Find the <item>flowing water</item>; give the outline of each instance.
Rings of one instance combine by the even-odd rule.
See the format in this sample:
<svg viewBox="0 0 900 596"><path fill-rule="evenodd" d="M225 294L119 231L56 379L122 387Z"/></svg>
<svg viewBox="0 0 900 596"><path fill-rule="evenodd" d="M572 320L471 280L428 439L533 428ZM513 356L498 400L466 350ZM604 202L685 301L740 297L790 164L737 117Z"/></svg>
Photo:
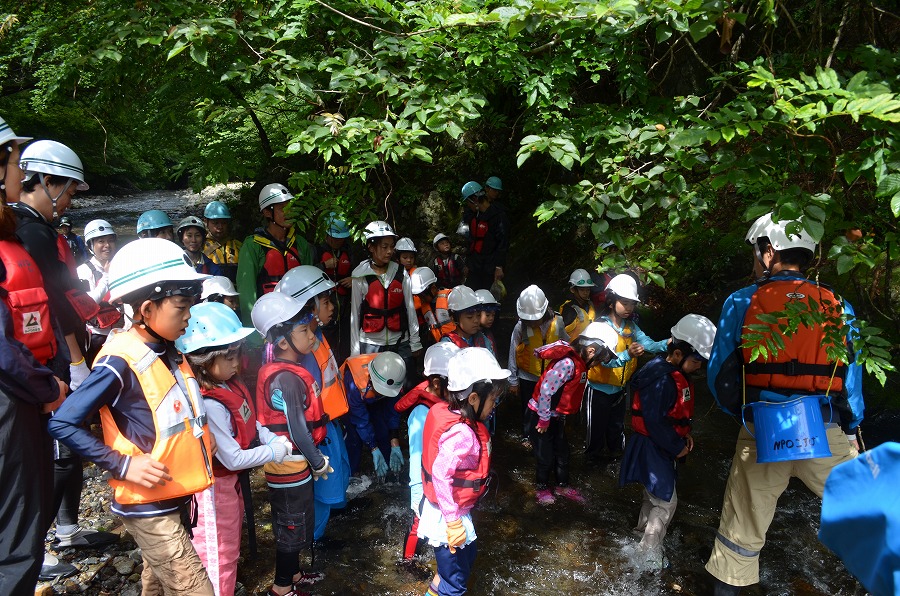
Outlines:
<svg viewBox="0 0 900 596"><path fill-rule="evenodd" d="M520 416L517 399L509 399L498 408L498 430L494 440L493 459L499 482L473 515L478 536L478 555L470 585L471 594L575 595L709 594L709 579L703 567L712 546L738 426L714 407L703 380L699 378L693 452L681 470L678 486L679 504L664 545L669 567L654 570L635 549L640 537L632 533L640 506L641 490L636 484L619 489L617 463L588 468L581 455L584 439L583 425L576 415L569 420L569 441L573 447L572 482L589 499L585 506L562 500L551 506L537 506L533 488L534 458L517 439ZM374 483L350 502L346 510L329 521L326 546L316 549L314 566L325 571L327 578L315 586L314 594L377 594L412 595L424 593L434 568L430 548L422 547L413 563L400 563L400 545L412 520L407 485ZM742 592L751 595L859 595L867 593L816 538L821 503L799 481L793 481L781 498L761 556L762 582ZM151 192L122 197L80 197L71 213L79 230L90 218L105 217L126 237L133 233L137 213L157 207L168 212L174 220L188 213L198 214L209 197L183 192ZM258 472L253 478L260 552L254 560L244 559L239 577L251 593L265 590L272 580L274 551L264 482ZM897 437L897 413L888 413L875 421L872 444ZM502 319L496 335L509 334L511 319Z"/></svg>

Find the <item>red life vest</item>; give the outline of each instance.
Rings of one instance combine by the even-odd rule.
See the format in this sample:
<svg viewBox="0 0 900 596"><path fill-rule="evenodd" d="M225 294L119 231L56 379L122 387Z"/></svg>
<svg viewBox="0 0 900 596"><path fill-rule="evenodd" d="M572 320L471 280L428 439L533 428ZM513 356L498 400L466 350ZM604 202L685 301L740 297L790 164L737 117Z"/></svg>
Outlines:
<svg viewBox="0 0 900 596"><path fill-rule="evenodd" d="M336 283L340 280L349 277L352 271L352 264L347 250L333 249L326 244L322 247L321 260L323 271L328 275L330 279ZM349 293L349 289L338 284L335 290L337 294L344 296ZM332 258L337 258L337 265L333 268L327 268L324 264Z"/></svg>
<svg viewBox="0 0 900 596"><path fill-rule="evenodd" d="M5 278L0 284L0 294L10 312L13 329L13 337L26 346L41 364L45 364L57 353L57 345L51 322L48 298L40 271L28 252L17 242L3 239L0 243L0 259L5 269Z"/></svg>
<svg viewBox="0 0 900 596"><path fill-rule="evenodd" d="M433 505L438 505L432 477L433 466L438 453L438 447L441 437L455 424L463 422L473 429L479 439L479 459L475 469L456 469L451 484L453 500L462 510L470 510L483 495L488 482L490 465L491 447L490 435L485 425L479 421L473 425L462 418L459 412L451 411L448 404L442 402L432 407L426 418L423 434L425 438L422 450L422 470L424 495Z"/></svg>
<svg viewBox="0 0 900 596"><path fill-rule="evenodd" d="M395 264L396 268L395 274L386 288L376 275L365 275L368 285L368 290L361 303L360 310L362 318L362 332L371 333L382 331L386 326L388 330L395 332L403 331L407 329L405 297L403 287L404 268Z"/></svg>
<svg viewBox="0 0 900 596"><path fill-rule="evenodd" d="M479 219L477 211L470 223L470 251L475 254L481 254L484 245L484 241L488 234L489 226L487 220Z"/></svg>
<svg viewBox="0 0 900 596"><path fill-rule="evenodd" d="M124 327L124 317L122 313L108 302L110 294L108 290L99 304L100 309L95 318L88 321L88 324L96 328L104 329ZM91 272L94 279L94 285L96 285L102 277L103 273L93 264L91 260L87 260L85 264Z"/></svg>
<svg viewBox="0 0 900 596"><path fill-rule="evenodd" d="M810 300L818 304L818 310L838 316L843 312L841 300L828 288L805 279L778 279L760 283L752 298L744 319L744 329L751 325L767 325L783 339L784 347L775 356L770 352L767 358L758 357L755 361L751 361L751 349L742 348L746 385L778 391L799 391L813 393L842 391L846 364L836 363L827 356L826 349L825 325L801 326L789 337L784 335L774 326L759 320L759 315L769 313L784 311L788 302L803 302L810 308Z"/></svg>
<svg viewBox="0 0 900 596"><path fill-rule="evenodd" d="M200 389L204 399L209 399L219 402L227 408L231 416L233 436L242 450L247 450L257 438L256 415L251 405L252 401L248 389L241 380L226 382L227 387L218 386L212 389ZM224 476L236 473L222 465L218 458L214 458L213 465L213 472L215 476Z"/></svg>
<svg viewBox="0 0 900 596"><path fill-rule="evenodd" d="M77 279L77 265L73 251L73 248L66 237L61 234L57 234L57 248L59 260L65 263L69 270L72 277Z"/></svg>
<svg viewBox="0 0 900 596"><path fill-rule="evenodd" d="M442 256L437 256L434 260L435 273L438 280L438 285L446 287L454 287L462 282L462 272L457 265L457 256L452 254L445 260Z"/></svg>
<svg viewBox="0 0 900 596"><path fill-rule="evenodd" d="M664 417L672 424L674 429L681 437L685 437L691 430L694 407L694 384L679 370L674 370L670 374L676 386L676 401ZM643 418L639 390L635 390L633 395L631 412L632 416L631 423L634 431L649 437Z"/></svg>
<svg viewBox="0 0 900 596"><path fill-rule="evenodd" d="M277 373L288 371L301 378L307 388L307 395L304 403L307 426L316 445L320 444L326 435L329 418L324 412L318 385L309 372L298 364L281 361L275 361L262 365L258 377L256 391L257 419L272 432L281 436L291 439L286 415L280 410L276 409L271 402L271 395L270 386L271 380Z"/></svg>
<svg viewBox="0 0 900 596"><path fill-rule="evenodd" d="M475 347L486 348L488 347L485 336L480 332L473 335L469 341L463 338L458 332L458 328L455 328L454 330L443 335L459 348L464 348Z"/></svg>
<svg viewBox="0 0 900 596"><path fill-rule="evenodd" d="M550 408L561 414L570 415L579 411L581 406L587 381L587 371L585 363L577 353L567 342L560 340L536 350L536 356L549 362L546 368L535 388L532 396L535 401L539 401L541 388L547 371L559 361L565 358L569 358L573 361L574 369L572 378L560 387L551 399Z"/></svg>
<svg viewBox="0 0 900 596"><path fill-rule="evenodd" d="M430 408L436 404L443 400L426 390L430 381L426 380L415 386L407 393L399 399L393 408L398 412L403 412L419 405L424 405Z"/></svg>
<svg viewBox="0 0 900 596"><path fill-rule="evenodd" d="M257 281L259 295L271 292L287 271L302 264L300 256L296 248L294 228L290 228L285 242L278 241L265 233L261 234L257 232L253 236L253 241L266 249L265 257L262 268L258 274Z"/></svg>

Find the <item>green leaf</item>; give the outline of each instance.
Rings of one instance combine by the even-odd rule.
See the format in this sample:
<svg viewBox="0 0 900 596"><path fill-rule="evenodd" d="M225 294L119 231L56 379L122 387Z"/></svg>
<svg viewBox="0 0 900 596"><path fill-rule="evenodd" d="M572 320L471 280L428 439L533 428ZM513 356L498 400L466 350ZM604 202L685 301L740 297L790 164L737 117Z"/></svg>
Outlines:
<svg viewBox="0 0 900 596"><path fill-rule="evenodd" d="M648 271L647 274L648 279L654 283L662 288L665 288L665 281L664 277L654 272Z"/></svg>
<svg viewBox="0 0 900 596"><path fill-rule="evenodd" d="M893 173L886 176L880 181L876 190L876 197L883 197L895 195L900 191L900 173Z"/></svg>
<svg viewBox="0 0 900 596"><path fill-rule="evenodd" d="M837 271L839 275L843 275L852 269L854 265L854 261L852 257L848 255L841 255L837 260L836 267L837 265Z"/></svg>
<svg viewBox="0 0 900 596"><path fill-rule="evenodd" d="M900 217L900 192L896 193L891 199L890 203L890 207L892 212L895 217Z"/></svg>
<svg viewBox="0 0 900 596"><path fill-rule="evenodd" d="M704 38L710 33L715 30L715 23L709 20L708 21L705 17L700 20L696 21L689 26L689 32L694 42L698 42Z"/></svg>
<svg viewBox="0 0 900 596"><path fill-rule="evenodd" d="M167 60L170 60L185 50L189 46L185 42L179 41L173 49L169 51L167 56Z"/></svg>
<svg viewBox="0 0 900 596"><path fill-rule="evenodd" d="M678 148L701 145L707 139L709 131L705 129L697 128L693 128L689 129L686 129L678 133L671 139L670 144L673 148Z"/></svg>
<svg viewBox="0 0 900 596"><path fill-rule="evenodd" d="M196 62L204 66L207 66L207 49L199 47L195 45L191 45L190 54L191 58Z"/></svg>

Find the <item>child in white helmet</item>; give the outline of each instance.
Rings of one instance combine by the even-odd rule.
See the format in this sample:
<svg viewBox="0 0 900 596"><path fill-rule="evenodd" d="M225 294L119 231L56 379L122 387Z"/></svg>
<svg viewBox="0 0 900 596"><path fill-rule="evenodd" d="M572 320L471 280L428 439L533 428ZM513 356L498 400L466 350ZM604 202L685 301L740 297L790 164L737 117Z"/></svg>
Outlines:
<svg viewBox="0 0 900 596"><path fill-rule="evenodd" d="M419 267L410 275L411 283L411 290L413 294L413 300L418 319L420 331L420 338L423 346L428 346L440 341L442 334L441 326L438 322L435 310L435 301L438 295L437 278L430 267ZM448 329L452 329L452 324Z"/></svg>
<svg viewBox="0 0 900 596"><path fill-rule="evenodd" d="M591 292L595 285L589 273L584 269L576 269L571 273L568 284L572 298L563 303L560 309L564 324L571 340L576 339L581 332L596 318L595 308L591 300Z"/></svg>
<svg viewBox="0 0 900 596"><path fill-rule="evenodd" d="M124 321L121 313L108 303L109 285L108 274L109 264L116 251L117 237L115 230L106 220L98 219L89 222L85 227L85 240L87 249L92 257L77 268L77 275L86 287L87 294L100 305L100 311L95 318L86 323L90 336L90 344L84 355L87 363L93 363L94 359L113 328L121 328Z"/></svg>
<svg viewBox="0 0 900 596"><path fill-rule="evenodd" d="M613 458L621 456L625 445L624 426L626 393L625 387L637 367L637 359L646 351L657 353L665 352L668 340L654 341L641 331L634 319L635 308L640 302L636 278L629 274L618 274L610 281L606 289L606 303L600 314L598 321L610 326L619 335L618 343L615 349L617 358L602 365L592 367L588 373L588 386L585 396L585 409L587 428L585 457L587 461L597 463L606 447Z"/></svg>
<svg viewBox="0 0 900 596"><path fill-rule="evenodd" d="M480 289L475 292L481 305L481 311L479 319L481 330L487 341L492 347L491 351L496 355L495 351L497 346L492 329L501 308L501 304L490 290L484 289Z"/></svg>
<svg viewBox="0 0 900 596"><path fill-rule="evenodd" d="M695 394L691 375L699 370L709 358L717 329L710 320L700 315L690 314L682 318L672 329L672 342L668 345L666 355L659 355L640 369L631 380L632 396L631 412L633 433L628 442L622 462L619 482L621 487L633 481L643 485L643 500L636 529L644 533L639 547L646 553L648 562L657 567L663 565L662 543L677 506L675 485L677 476L677 462L686 456L695 446L691 433Z"/></svg>
<svg viewBox="0 0 900 596"><path fill-rule="evenodd" d="M223 304L212 302L191 306L191 319L183 336L176 340L176 347L185 355L199 382L211 431L216 440L217 450L213 463L214 485L197 496L198 521L191 540L208 572L217 596L234 594L240 550L242 523L249 494L241 492L250 488L249 473L245 474L247 482L241 483L240 473L270 462L281 463L290 447L288 440L273 433L257 421L251 394L239 377L241 344L255 329L242 327L234 311Z"/></svg>
<svg viewBox="0 0 900 596"><path fill-rule="evenodd" d="M273 346L274 360L263 365L259 372L256 390L257 419L270 430L289 440L292 448L281 464L269 463L264 468L273 519L272 525L276 541L275 578L269 596L301 595L300 587L319 581L323 575L302 572L299 562L300 553L312 544L315 514L313 480L327 477L332 471L328 457L322 454L318 447L326 437L328 419L323 407L318 385L308 371L299 364L300 357L313 351L316 339L310 325L314 316L312 303L303 303L284 293L272 292L257 299L251 314L255 329Z"/></svg>
<svg viewBox="0 0 900 596"><path fill-rule="evenodd" d="M423 497L421 504L418 535L434 548L440 585L429 585L426 595L451 596L465 594L477 551L476 535L470 512L486 492L489 478L491 454L491 439L484 422L491 414L505 389L510 371L500 368L495 358L485 348L466 348L454 355L448 363L449 403L438 403L429 410L424 424L422 457Z"/></svg>
<svg viewBox="0 0 900 596"><path fill-rule="evenodd" d="M110 472L114 493L111 507L142 551L144 568L142 579L144 593L183 593L212 595L215 591L184 527L190 517L191 496L212 486L215 443L208 426L205 407L194 374L173 345L188 325L191 306L199 295L203 276L194 271L180 247L166 240L142 238L125 246L114 257L109 268L110 300L132 305L134 322L130 330L115 333L100 351L91 374L48 422L49 432L76 453ZM104 439L97 438L84 424L99 410Z"/></svg>
<svg viewBox="0 0 900 596"><path fill-rule="evenodd" d="M410 276L416 269L416 260L418 252L411 238L404 237L398 240L395 247L395 252L397 261L406 271Z"/></svg>
<svg viewBox="0 0 900 596"><path fill-rule="evenodd" d="M493 354L495 350L481 331L480 322L482 307L482 302L471 288L461 285L455 287L451 292L448 298L448 307L455 325L454 329L443 336L441 341L454 343L458 348L475 347L482 347L487 349Z"/></svg>
<svg viewBox="0 0 900 596"><path fill-rule="evenodd" d="M508 363L508 367L511 372L509 389L512 394L518 395L521 403L523 442L530 448L530 423L527 404L532 395L540 377L546 369L548 362L536 356L534 351L543 346L559 340L568 341L569 337L563 324L562 318L549 307L549 303L543 291L537 285L531 285L522 291L517 300L517 312L519 319L511 334Z"/></svg>
<svg viewBox="0 0 900 596"><path fill-rule="evenodd" d="M461 350L455 344L442 342L427 348L424 359L424 373L426 380L418 384L398 401L393 407L398 413L410 412L407 420L409 443L409 467L410 504L414 514L413 522L405 540L403 550L403 558L408 560L414 557L418 538L417 533L419 518L419 508L423 496L421 466L424 424L429 409L436 404L447 401L448 397L448 366L450 358Z"/></svg>
<svg viewBox="0 0 900 596"><path fill-rule="evenodd" d="M225 276L212 276L204 280L201 298L201 302L210 302L221 303L237 313L241 312L240 311L239 295L233 284L229 278Z"/></svg>
<svg viewBox="0 0 900 596"><path fill-rule="evenodd" d="M452 246L449 237L442 233L438 233L433 240L433 246L437 254L434 259L432 268L437 278L439 287L444 288L452 288L463 283L468 275L468 269L463 260L458 254L452 252Z"/></svg>
<svg viewBox="0 0 900 596"><path fill-rule="evenodd" d="M319 445L319 449L328 459L334 472L314 483L315 528L313 535L314 544L322 541L332 509L342 509L346 504L346 492L349 484L350 466L342 428L337 420L348 412L349 408L346 392L335 356L323 331L335 315L335 284L327 274L317 267L302 265L289 271L276 286L276 291L289 295L299 302L311 304L313 317L309 324L316 337L312 352L300 356L299 364L308 371L320 388L323 409L328 416L325 439Z"/></svg>

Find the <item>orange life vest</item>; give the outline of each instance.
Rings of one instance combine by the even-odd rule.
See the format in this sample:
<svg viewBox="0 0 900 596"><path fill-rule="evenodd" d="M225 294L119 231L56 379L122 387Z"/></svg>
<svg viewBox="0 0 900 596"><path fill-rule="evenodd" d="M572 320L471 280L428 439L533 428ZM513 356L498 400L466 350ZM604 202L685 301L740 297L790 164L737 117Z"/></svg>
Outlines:
<svg viewBox="0 0 900 596"><path fill-rule="evenodd" d="M5 278L0 284L0 293L10 313L14 338L26 346L41 364L45 364L57 353L57 345L51 322L48 298L40 271L32 258L22 245L12 240L1 240L0 245L0 260L5 270Z"/></svg>
<svg viewBox="0 0 900 596"><path fill-rule="evenodd" d="M535 351L539 348L557 341L559 337L558 329L563 328L561 317L554 315L547 330L546 335L542 335L540 328L536 330L522 323L522 330L523 340L516 347L516 362L519 370L526 371L538 377L544 374L547 366L547 361L535 356Z"/></svg>
<svg viewBox="0 0 900 596"><path fill-rule="evenodd" d="M227 408L231 416L231 423L234 438L242 450L247 450L257 438L256 417L252 404L252 399L247 388L243 382L239 380L226 381L226 387L217 386L211 389L201 389L204 398L217 401ZM223 476L236 473L222 465L218 458L214 458L213 471L215 476Z"/></svg>
<svg viewBox="0 0 900 596"><path fill-rule="evenodd" d="M307 394L304 401L305 417L308 428L316 445L320 444L326 435L329 418L323 408L320 392L320 388L310 373L299 364L278 360L262 365L258 374L256 392L257 416L260 423L274 433L291 440L287 417L284 412L274 406L271 399L271 381L278 373L286 371L299 376L306 386Z"/></svg>
<svg viewBox="0 0 900 596"><path fill-rule="evenodd" d="M165 465L172 479L164 484L150 488L125 480L110 479L117 502L124 505L148 503L190 495L204 490L213 484L213 475L209 428L200 389L187 362L180 362L176 372L181 379L177 379L165 361L134 334L129 332L117 332L105 343L98 354L98 359L104 356L116 356L124 360L138 380L152 416L156 437L153 447L147 455ZM100 410L101 423L105 444L121 454L134 457L145 453L123 435L117 425L109 406L103 406Z"/></svg>
<svg viewBox="0 0 900 596"><path fill-rule="evenodd" d="M479 458L475 469L457 469L453 476L451 487L454 502L463 510L471 509L484 494L489 478L491 450L491 438L486 426L480 421L472 424L464 420L459 413L449 409L449 404L441 402L435 405L429 410L423 430L422 465L423 490L426 498L434 505L438 504L433 482L432 472L438 449L440 439L451 427L460 422L466 423L477 434L479 445Z"/></svg>
<svg viewBox="0 0 900 596"><path fill-rule="evenodd" d="M603 384L620 387L624 387L635 371L638 363L637 359L633 358L622 367L612 368L598 364L592 367L588 372L588 381L594 383ZM617 345L615 349L616 354L626 351L633 341L633 329L628 321L625 321L622 331L618 336ZM604 319L603 322L612 326L611 323Z"/></svg>
<svg viewBox="0 0 900 596"><path fill-rule="evenodd" d="M346 359L340 370L342 380L348 369L354 382L364 401L376 401L379 397L378 395L370 385L368 367L377 354L361 354L356 356L352 356Z"/></svg>
<svg viewBox="0 0 900 596"><path fill-rule="evenodd" d="M344 385L340 376L340 371L330 346L324 336L317 343L313 353L320 370L322 382L321 395L323 410L330 420L335 420L349 411L349 406Z"/></svg>
<svg viewBox="0 0 900 596"><path fill-rule="evenodd" d="M587 379L585 363L570 345L564 341L558 341L538 349L538 357L548 362L545 372L535 387L532 397L535 401L539 401L541 389L546 372L557 362L565 358L571 358L574 364L573 377L559 388L551 399L550 409L565 415L570 415L579 411L583 400Z"/></svg>
<svg viewBox="0 0 900 596"><path fill-rule="evenodd" d="M382 331L386 326L388 330L395 332L403 331L407 329L405 296L403 288L404 268L395 264L396 268L394 275L386 288L377 275L366 275L365 278L368 283L366 295L362 299L360 310L362 321L362 332L371 333Z"/></svg>
<svg viewBox="0 0 900 596"><path fill-rule="evenodd" d="M676 386L676 401L664 417L672 424L674 429L681 437L685 437L691 430L694 407L694 384L679 370L674 370L670 374ZM631 412L632 416L631 423L634 431L644 435L649 436L643 417L641 406L640 392L636 389L633 394Z"/></svg>
<svg viewBox="0 0 900 596"><path fill-rule="evenodd" d="M744 329L751 325L766 325L783 339L784 347L775 354L769 353L767 358L758 357L755 361L751 361L751 349L742 348L746 385L778 391L800 391L812 393L842 391L846 364L837 364L828 357L825 346L825 325L801 326L789 337L784 335L773 325L759 320L759 315L784 311L788 302L803 302L810 309L810 300L818 304L817 310L840 316L843 310L841 300L828 288L805 279L778 279L762 282L752 297L744 321Z"/></svg>
<svg viewBox="0 0 900 596"><path fill-rule="evenodd" d="M452 331L456 328L456 324L452 319L450 314L448 300L453 288L441 288L437 293L434 312L440 334L437 337L436 341L440 341L440 337Z"/></svg>

